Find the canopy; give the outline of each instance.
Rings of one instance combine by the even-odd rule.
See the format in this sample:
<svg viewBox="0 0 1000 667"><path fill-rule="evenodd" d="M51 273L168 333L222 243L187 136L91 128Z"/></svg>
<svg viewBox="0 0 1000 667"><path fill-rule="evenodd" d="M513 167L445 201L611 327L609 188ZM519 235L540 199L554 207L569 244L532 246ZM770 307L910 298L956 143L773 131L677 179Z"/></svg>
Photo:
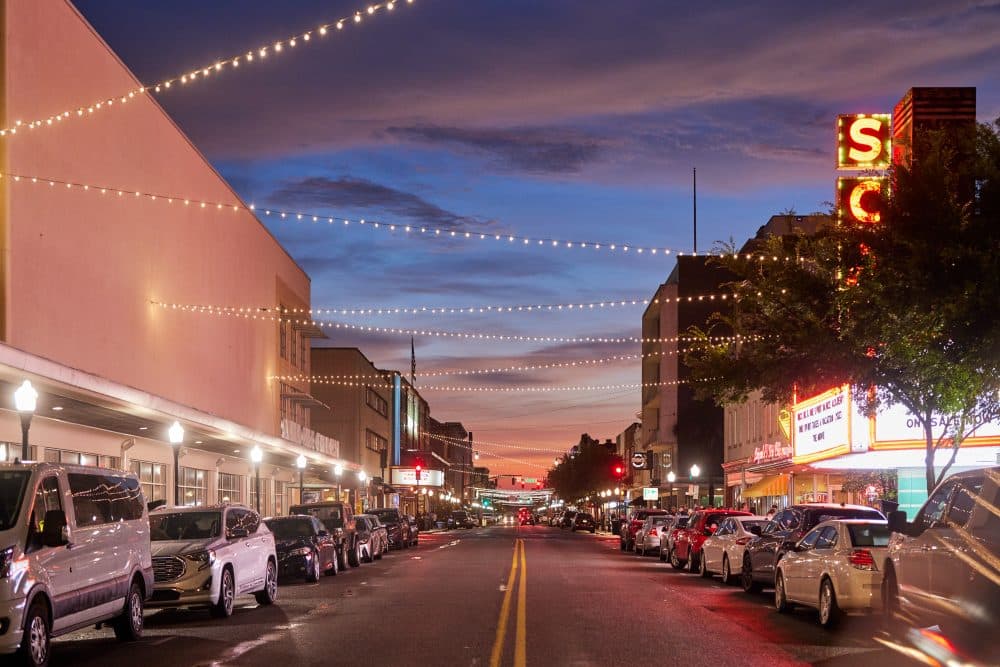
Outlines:
<svg viewBox="0 0 1000 667"><path fill-rule="evenodd" d="M787 495L788 489L788 483L783 475L768 476L753 484L743 491L742 497L747 498L752 498Z"/></svg>

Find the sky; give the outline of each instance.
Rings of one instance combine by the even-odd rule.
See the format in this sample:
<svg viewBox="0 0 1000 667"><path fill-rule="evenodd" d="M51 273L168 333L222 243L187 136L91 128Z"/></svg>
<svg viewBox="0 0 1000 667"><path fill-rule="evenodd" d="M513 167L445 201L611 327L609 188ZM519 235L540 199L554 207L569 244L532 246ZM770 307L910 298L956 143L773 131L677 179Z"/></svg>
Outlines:
<svg viewBox="0 0 1000 667"><path fill-rule="evenodd" d="M172 89L157 99L240 195L254 205L443 230L443 238L355 225L328 227L268 219L266 225L312 278L312 304L319 308L450 307L572 303L650 298L673 268L672 256L532 246L448 236L454 230L692 251L692 168L697 168L699 249L752 236L774 213L827 211L834 189L834 125L837 113L887 113L911 86L976 86L979 120L1000 118L1000 2L712 2L553 0L397 0L396 6L310 43L194 85ZM635 419L641 403L639 389L502 393L436 390L429 386L494 387L606 386L641 382L638 359L576 367L417 378L436 420L464 422L491 472L536 476L584 433L611 439ZM357 2L301 0L288 4L262 0L76 0L77 7L143 83L152 83L305 31L368 7ZM630 306L593 311L337 317L339 321L376 326L529 336L639 336L643 307ZM492 369L584 361L638 353L638 345L518 342L416 336L417 371ZM336 331L324 344L359 347L379 367L409 371L410 339L398 334Z"/></svg>

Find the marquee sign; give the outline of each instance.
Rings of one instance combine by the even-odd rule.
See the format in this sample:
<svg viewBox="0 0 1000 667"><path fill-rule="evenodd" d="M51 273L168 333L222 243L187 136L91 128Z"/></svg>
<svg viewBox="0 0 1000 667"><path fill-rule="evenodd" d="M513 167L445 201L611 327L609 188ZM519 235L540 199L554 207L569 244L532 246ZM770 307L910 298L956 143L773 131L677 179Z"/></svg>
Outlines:
<svg viewBox="0 0 1000 667"><path fill-rule="evenodd" d="M817 396L796 404L793 410L793 447L796 460L815 457L833 450L841 451L849 451L850 441L850 417L851 405L849 387L845 386L832 389Z"/></svg>
<svg viewBox="0 0 1000 667"><path fill-rule="evenodd" d="M433 487L440 487L444 485L444 473L442 470L430 469L424 469L421 471L420 480L417 480L415 468L409 467L391 467L391 485L408 486Z"/></svg>
<svg viewBox="0 0 1000 667"><path fill-rule="evenodd" d="M837 179L837 209L841 222L845 222L857 224L872 224L880 222L881 194L886 181L885 177L867 177L841 177Z"/></svg>
<svg viewBox="0 0 1000 667"><path fill-rule="evenodd" d="M837 168L847 170L879 170L888 168L891 160L891 143L892 133L891 116L887 114L845 114L837 117Z"/></svg>

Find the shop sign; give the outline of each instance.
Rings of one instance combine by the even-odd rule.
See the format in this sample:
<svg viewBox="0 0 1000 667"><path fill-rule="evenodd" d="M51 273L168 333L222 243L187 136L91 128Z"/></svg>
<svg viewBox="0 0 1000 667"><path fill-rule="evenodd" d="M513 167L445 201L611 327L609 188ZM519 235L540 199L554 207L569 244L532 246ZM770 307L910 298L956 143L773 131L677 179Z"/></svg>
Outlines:
<svg viewBox="0 0 1000 667"><path fill-rule="evenodd" d="M837 117L837 168L847 170L878 170L887 168L890 163L892 130L890 114L844 114Z"/></svg>
<svg viewBox="0 0 1000 667"><path fill-rule="evenodd" d="M794 449L791 444L777 442L773 443L767 443L755 448L751 460L753 464L771 463L791 459L794 454Z"/></svg>
<svg viewBox="0 0 1000 667"><path fill-rule="evenodd" d="M869 176L862 177L841 177L837 179L837 207L840 221L853 224L872 224L880 222L881 194L886 182L885 177Z"/></svg>
<svg viewBox="0 0 1000 667"><path fill-rule="evenodd" d="M641 452L635 452L631 458L631 464L634 469L642 469L646 467L646 455Z"/></svg>
<svg viewBox="0 0 1000 667"><path fill-rule="evenodd" d="M441 487L444 483L444 472L440 470L430 469L424 469L421 471L420 480L417 480L415 468L393 467L391 470L390 480L392 485L407 486L436 487Z"/></svg>
<svg viewBox="0 0 1000 667"><path fill-rule="evenodd" d="M280 423L281 437L304 447L335 458L339 458L339 441L314 431L288 419L281 419Z"/></svg>
<svg viewBox="0 0 1000 667"><path fill-rule="evenodd" d="M875 439L877 443L896 442L924 442L925 438L922 424L916 416L899 403L878 413L875 418ZM966 426L969 440L966 444L973 445L979 438L995 438L1000 436L1000 420L987 420L985 415L973 414L973 422ZM952 416L938 414L931 417L932 430L935 438L939 437L947 430L952 433L956 425ZM974 425L976 429L970 432Z"/></svg>
<svg viewBox="0 0 1000 667"><path fill-rule="evenodd" d="M643 487L643 501L655 501L659 499L659 489L657 488Z"/></svg>
<svg viewBox="0 0 1000 667"><path fill-rule="evenodd" d="M845 386L830 390L811 399L798 403L794 408L794 428L793 449L795 457L810 456L831 449L848 445L850 441L850 423L849 414L850 410L849 389Z"/></svg>

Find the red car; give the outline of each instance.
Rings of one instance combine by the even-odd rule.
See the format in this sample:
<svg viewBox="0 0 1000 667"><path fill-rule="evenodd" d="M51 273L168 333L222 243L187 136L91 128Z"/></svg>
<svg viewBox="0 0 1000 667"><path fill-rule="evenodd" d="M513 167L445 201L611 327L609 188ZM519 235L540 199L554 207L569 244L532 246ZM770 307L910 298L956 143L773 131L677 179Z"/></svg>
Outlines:
<svg viewBox="0 0 1000 667"><path fill-rule="evenodd" d="M706 538L712 535L725 517L732 516L751 516L751 512L711 509L713 510L700 510L692 514L686 526L677 532L669 557L672 566L676 569L683 569L686 565L690 572L697 572L702 545Z"/></svg>
<svg viewBox="0 0 1000 667"><path fill-rule="evenodd" d="M648 516L659 515L667 515L669 511L660 509L640 509L634 513L628 522L623 523L620 533L620 547L622 551L632 551L635 546L635 539L637 531L639 530Z"/></svg>

